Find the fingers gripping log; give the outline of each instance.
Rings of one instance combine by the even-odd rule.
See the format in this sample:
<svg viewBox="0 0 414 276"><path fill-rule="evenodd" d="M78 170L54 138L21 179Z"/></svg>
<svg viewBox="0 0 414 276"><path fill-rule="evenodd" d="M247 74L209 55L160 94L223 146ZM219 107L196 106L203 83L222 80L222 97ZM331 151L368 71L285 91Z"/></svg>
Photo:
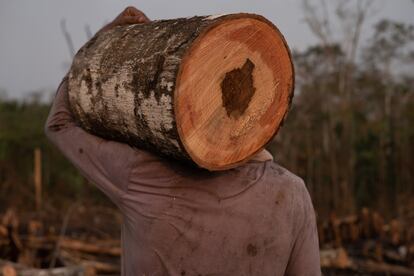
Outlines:
<svg viewBox="0 0 414 276"><path fill-rule="evenodd" d="M282 35L274 25L261 16L249 14L233 14L221 16L202 16L169 20L154 21L149 23L118 27L98 34L83 47L75 56L69 75L69 101L76 118L82 127L99 136L120 141L177 159L189 161L209 170L221 170L233 167L247 160L264 146L277 132L289 108L293 92L294 74L289 49Z"/></svg>

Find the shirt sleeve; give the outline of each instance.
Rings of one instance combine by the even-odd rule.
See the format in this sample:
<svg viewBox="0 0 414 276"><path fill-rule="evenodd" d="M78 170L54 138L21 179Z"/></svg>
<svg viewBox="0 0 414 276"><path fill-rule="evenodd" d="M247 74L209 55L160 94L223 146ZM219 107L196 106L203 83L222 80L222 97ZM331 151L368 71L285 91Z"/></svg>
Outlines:
<svg viewBox="0 0 414 276"><path fill-rule="evenodd" d="M303 222L296 238L289 260L285 275L308 275L310 276L321 275L319 247L318 235L315 214L311 199L304 183L303 184L303 211L301 216L299 216Z"/></svg>
<svg viewBox="0 0 414 276"><path fill-rule="evenodd" d="M131 159L139 150L133 148L126 144L107 140L93 135L85 131L77 125L71 112L69 107L67 85L67 77L65 77L59 87L55 96L45 127L45 133L51 142L56 145L66 158L68 158L81 173L85 177L92 182L118 205L122 193L126 190L129 172L132 164Z"/></svg>

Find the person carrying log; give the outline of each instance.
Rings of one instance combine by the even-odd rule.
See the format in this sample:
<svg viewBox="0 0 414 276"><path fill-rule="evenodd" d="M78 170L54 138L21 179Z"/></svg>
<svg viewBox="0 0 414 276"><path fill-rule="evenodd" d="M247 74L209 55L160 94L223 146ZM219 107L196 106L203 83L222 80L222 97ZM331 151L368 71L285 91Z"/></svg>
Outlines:
<svg viewBox="0 0 414 276"><path fill-rule="evenodd" d="M226 170L210 171L194 167L134 146L93 135L79 126L69 102L68 89L68 77L64 77L58 89L45 126L46 135L88 180L92 182L112 200L123 214L122 235L122 275L321 275L316 221L311 199L304 183L300 178L274 162L272 156L265 150L261 150L245 162ZM118 26L148 23L149 19L139 10L129 7L99 32L107 32ZM248 59L242 68L230 76L252 72L254 65ZM238 111L228 115L241 116Z"/></svg>

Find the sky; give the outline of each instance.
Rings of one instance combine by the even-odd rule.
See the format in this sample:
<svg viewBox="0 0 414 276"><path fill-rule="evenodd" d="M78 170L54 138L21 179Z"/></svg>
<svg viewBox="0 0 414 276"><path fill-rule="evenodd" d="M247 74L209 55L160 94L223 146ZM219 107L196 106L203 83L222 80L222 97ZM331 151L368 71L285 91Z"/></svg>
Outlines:
<svg viewBox="0 0 414 276"><path fill-rule="evenodd" d="M51 95L67 71L71 62L71 55L60 26L61 19L65 19L68 32L72 38L75 50L79 49L87 40L85 25L89 27L92 33L96 32L101 26L112 19L127 6L132 5L145 12L150 19L162 19L214 14L245 12L261 14L273 22L282 31L291 49L302 50L317 42L316 38L312 35L303 19L302 0L211 0L207 1L195 0L155 0L147 1L131 0L125 1L115 0L0 0L0 96L15 99L21 99L28 96L33 92L44 91L45 98ZM366 41L373 30L373 24L382 18L394 19L414 25L414 0L374 0L375 12L366 23L362 35L362 42Z"/></svg>

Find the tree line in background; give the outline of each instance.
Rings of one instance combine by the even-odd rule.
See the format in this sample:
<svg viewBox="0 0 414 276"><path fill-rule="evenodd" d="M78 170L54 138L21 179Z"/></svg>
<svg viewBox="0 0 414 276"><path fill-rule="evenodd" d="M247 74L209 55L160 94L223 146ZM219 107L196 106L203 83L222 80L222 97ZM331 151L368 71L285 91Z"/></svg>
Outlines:
<svg viewBox="0 0 414 276"><path fill-rule="evenodd" d="M35 206L34 173L35 150L40 149L42 156L42 172L43 198L45 211L55 213L55 209L59 209L73 203L73 201L85 199L94 202L101 201L104 197L91 186L87 182L47 139L44 134L44 125L51 105L39 101L39 97L33 97L25 101L9 100L0 97L0 214L10 206L25 210L33 210Z"/></svg>
<svg viewBox="0 0 414 276"><path fill-rule="evenodd" d="M363 206L377 209L387 216L401 216L410 206L411 198L414 194L414 83L413 60L414 26L387 20L378 21L366 45L360 43L362 29L373 8L372 1L335 1L336 5L330 7L322 0L317 5L308 1L303 2L305 21L320 43L305 50L293 52L296 71L296 95L288 118L277 137L269 146L278 162L304 179L312 196L316 210L321 217L327 217L332 210L342 215L353 212ZM0 95L0 211L11 205L31 209L35 204L33 181L33 154L36 147L42 150L42 168L45 208L52 209L69 203L76 199L97 202L105 198L88 184L54 147L47 142L42 129L50 106L34 98L23 101L8 100ZM337 26L332 25L332 8Z"/></svg>
<svg viewBox="0 0 414 276"><path fill-rule="evenodd" d="M294 172L303 177L313 198L318 213L325 217L331 210L342 214L353 212L363 206L373 207L389 216L401 215L408 208L414 194L414 45L414 26L388 20L381 20L374 26L374 30L364 46L360 46L360 37L364 24L374 10L373 1L337 1L334 14L338 26L334 31L331 21L333 16L326 11L333 9L321 1L317 9L310 1L305 1L304 6L306 22L320 43L301 52L293 52L296 70L296 94L292 109L284 126L272 147L278 160Z"/></svg>

